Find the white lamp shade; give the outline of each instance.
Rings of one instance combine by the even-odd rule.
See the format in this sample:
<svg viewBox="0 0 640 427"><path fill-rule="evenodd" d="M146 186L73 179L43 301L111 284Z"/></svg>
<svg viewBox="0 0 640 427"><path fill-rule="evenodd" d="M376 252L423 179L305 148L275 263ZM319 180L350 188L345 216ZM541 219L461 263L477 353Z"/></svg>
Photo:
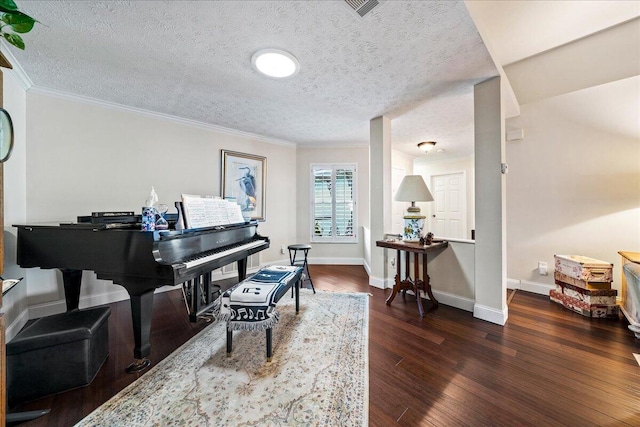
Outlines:
<svg viewBox="0 0 640 427"><path fill-rule="evenodd" d="M425 202L434 200L421 175L406 175L403 179L395 196L395 201L410 202Z"/></svg>

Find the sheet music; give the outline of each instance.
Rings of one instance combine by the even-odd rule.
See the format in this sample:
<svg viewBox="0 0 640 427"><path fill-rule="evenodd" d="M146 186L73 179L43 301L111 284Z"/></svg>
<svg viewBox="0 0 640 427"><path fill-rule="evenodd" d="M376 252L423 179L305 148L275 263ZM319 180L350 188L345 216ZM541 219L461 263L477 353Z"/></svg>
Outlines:
<svg viewBox="0 0 640 427"><path fill-rule="evenodd" d="M182 202L184 213L185 226L188 228L197 228L219 226L242 223L245 223L239 204L218 198L206 197L195 195L182 194Z"/></svg>
<svg viewBox="0 0 640 427"><path fill-rule="evenodd" d="M199 196L182 194L183 209L185 212L185 224L187 228L199 228L208 226L206 210L204 199Z"/></svg>
<svg viewBox="0 0 640 427"><path fill-rule="evenodd" d="M227 202L226 206L227 210L228 220L230 224L243 223L245 218L243 217L240 205L236 203Z"/></svg>

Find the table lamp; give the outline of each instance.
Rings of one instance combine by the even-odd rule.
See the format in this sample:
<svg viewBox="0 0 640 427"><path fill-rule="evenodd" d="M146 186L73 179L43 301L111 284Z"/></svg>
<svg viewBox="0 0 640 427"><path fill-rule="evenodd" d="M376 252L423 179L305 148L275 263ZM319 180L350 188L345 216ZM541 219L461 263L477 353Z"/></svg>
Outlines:
<svg viewBox="0 0 640 427"><path fill-rule="evenodd" d="M415 242L420 241L424 224L425 216L420 214L420 208L414 205L416 201L425 202L434 200L421 175L406 175L403 179L395 196L395 201L407 202L411 202L411 206L407 208L407 212L404 217L403 241L410 242Z"/></svg>

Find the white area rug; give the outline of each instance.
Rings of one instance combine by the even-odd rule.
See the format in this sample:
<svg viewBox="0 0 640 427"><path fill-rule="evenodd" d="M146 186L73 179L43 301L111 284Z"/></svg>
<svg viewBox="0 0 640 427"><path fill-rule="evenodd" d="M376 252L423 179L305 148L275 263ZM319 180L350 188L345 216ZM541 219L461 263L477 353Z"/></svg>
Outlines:
<svg viewBox="0 0 640 427"><path fill-rule="evenodd" d="M300 312L296 316L294 300L286 294L277 306L281 314L280 321L273 330L273 360L266 362L265 332L234 331L232 357L226 356L225 324L220 322L206 328L152 369L81 421L79 426L368 426L368 294L319 292L315 294L303 288L300 299Z"/></svg>

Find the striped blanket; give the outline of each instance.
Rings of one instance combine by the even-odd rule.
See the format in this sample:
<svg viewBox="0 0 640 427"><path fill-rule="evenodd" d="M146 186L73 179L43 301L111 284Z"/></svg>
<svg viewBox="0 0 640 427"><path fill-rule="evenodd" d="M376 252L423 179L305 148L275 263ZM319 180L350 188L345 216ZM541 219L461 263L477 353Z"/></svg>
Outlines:
<svg viewBox="0 0 640 427"><path fill-rule="evenodd" d="M269 266L261 269L254 275L224 292L219 298L219 302L214 309L217 320L226 321L228 330L265 330L275 325L279 319L279 314L276 308L276 303L301 276L302 268L294 266Z"/></svg>

